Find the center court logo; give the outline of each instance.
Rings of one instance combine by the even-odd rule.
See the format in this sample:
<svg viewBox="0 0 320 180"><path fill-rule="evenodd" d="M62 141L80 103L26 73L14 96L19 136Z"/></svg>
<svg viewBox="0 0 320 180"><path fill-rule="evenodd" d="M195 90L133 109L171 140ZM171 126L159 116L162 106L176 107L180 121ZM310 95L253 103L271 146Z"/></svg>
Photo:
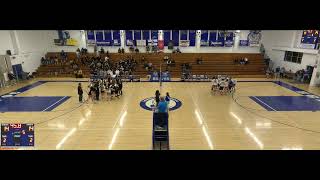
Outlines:
<svg viewBox="0 0 320 180"><path fill-rule="evenodd" d="M156 103L155 98L153 97L149 97L151 98L147 98L141 101L140 104L141 107L146 110L153 111L151 110L155 107ZM169 111L172 111L177 109L181 107L182 106L182 102L179 100L175 98L170 98L169 107Z"/></svg>

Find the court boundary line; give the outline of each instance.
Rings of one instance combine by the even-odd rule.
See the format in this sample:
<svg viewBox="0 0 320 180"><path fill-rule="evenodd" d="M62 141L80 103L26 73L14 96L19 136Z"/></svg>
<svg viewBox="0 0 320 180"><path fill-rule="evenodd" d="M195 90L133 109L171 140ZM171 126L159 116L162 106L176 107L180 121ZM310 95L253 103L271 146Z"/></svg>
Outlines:
<svg viewBox="0 0 320 180"><path fill-rule="evenodd" d="M43 110L40 112L43 112L50 108L61 101L62 100L68 96L65 96L63 97L54 103Z"/></svg>
<svg viewBox="0 0 320 180"><path fill-rule="evenodd" d="M256 99L260 102L262 103L274 111L276 111L276 112L278 111L271 106L261 100L255 96L250 96Z"/></svg>

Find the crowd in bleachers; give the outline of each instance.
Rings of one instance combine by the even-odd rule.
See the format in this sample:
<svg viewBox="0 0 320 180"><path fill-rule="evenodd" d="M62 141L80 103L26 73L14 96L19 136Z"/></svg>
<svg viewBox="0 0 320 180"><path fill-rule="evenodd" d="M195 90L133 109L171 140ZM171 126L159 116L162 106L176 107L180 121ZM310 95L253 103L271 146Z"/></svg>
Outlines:
<svg viewBox="0 0 320 180"><path fill-rule="evenodd" d="M214 94L216 94L218 92L222 95L224 94L231 93L235 91L236 84L237 82L236 80L231 78L230 76L226 76L218 75L219 76L214 76L212 80L212 85L211 89Z"/></svg>
<svg viewBox="0 0 320 180"><path fill-rule="evenodd" d="M295 73L290 70L288 71L283 67L278 66L274 69L270 68L272 67L267 68L266 73L266 77L269 78L277 78L275 79L283 78L287 78L292 79L297 82L306 83L310 82L312 75L312 68L302 69L295 72Z"/></svg>
<svg viewBox="0 0 320 180"><path fill-rule="evenodd" d="M249 62L248 58L244 57L245 58L238 58L234 60L235 65L236 64L245 65L249 63Z"/></svg>

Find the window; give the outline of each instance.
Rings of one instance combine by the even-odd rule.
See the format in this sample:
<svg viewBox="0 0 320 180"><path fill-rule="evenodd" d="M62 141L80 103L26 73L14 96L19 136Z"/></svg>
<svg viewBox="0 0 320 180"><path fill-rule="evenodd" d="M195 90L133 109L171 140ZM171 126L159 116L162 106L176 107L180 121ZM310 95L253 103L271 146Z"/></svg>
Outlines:
<svg viewBox="0 0 320 180"><path fill-rule="evenodd" d="M301 60L302 60L303 53L299 52L285 51L285 55L284 60L285 61L296 63L301 64Z"/></svg>

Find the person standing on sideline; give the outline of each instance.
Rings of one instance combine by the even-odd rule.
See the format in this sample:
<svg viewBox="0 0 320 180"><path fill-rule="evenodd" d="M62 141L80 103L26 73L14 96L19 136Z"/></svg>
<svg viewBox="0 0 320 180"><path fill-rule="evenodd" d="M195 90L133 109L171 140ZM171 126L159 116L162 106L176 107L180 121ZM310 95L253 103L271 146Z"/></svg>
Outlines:
<svg viewBox="0 0 320 180"><path fill-rule="evenodd" d="M158 89L155 94L156 105L157 107L160 101L160 93Z"/></svg>
<svg viewBox="0 0 320 180"><path fill-rule="evenodd" d="M78 85L78 92L79 98L79 102L82 102L83 96L83 90L80 82Z"/></svg>
<svg viewBox="0 0 320 180"><path fill-rule="evenodd" d="M170 98L171 98L168 92L166 94L165 100L169 106Z"/></svg>
<svg viewBox="0 0 320 180"><path fill-rule="evenodd" d="M169 106L171 97L170 96L168 92L166 94L165 100L167 104L167 111L169 111Z"/></svg>
<svg viewBox="0 0 320 180"><path fill-rule="evenodd" d="M157 106L159 117L157 124L157 128L159 129L163 129L166 122L165 118L167 114L168 116L168 106L167 102L166 102L164 97L161 97L160 100L159 104Z"/></svg>

